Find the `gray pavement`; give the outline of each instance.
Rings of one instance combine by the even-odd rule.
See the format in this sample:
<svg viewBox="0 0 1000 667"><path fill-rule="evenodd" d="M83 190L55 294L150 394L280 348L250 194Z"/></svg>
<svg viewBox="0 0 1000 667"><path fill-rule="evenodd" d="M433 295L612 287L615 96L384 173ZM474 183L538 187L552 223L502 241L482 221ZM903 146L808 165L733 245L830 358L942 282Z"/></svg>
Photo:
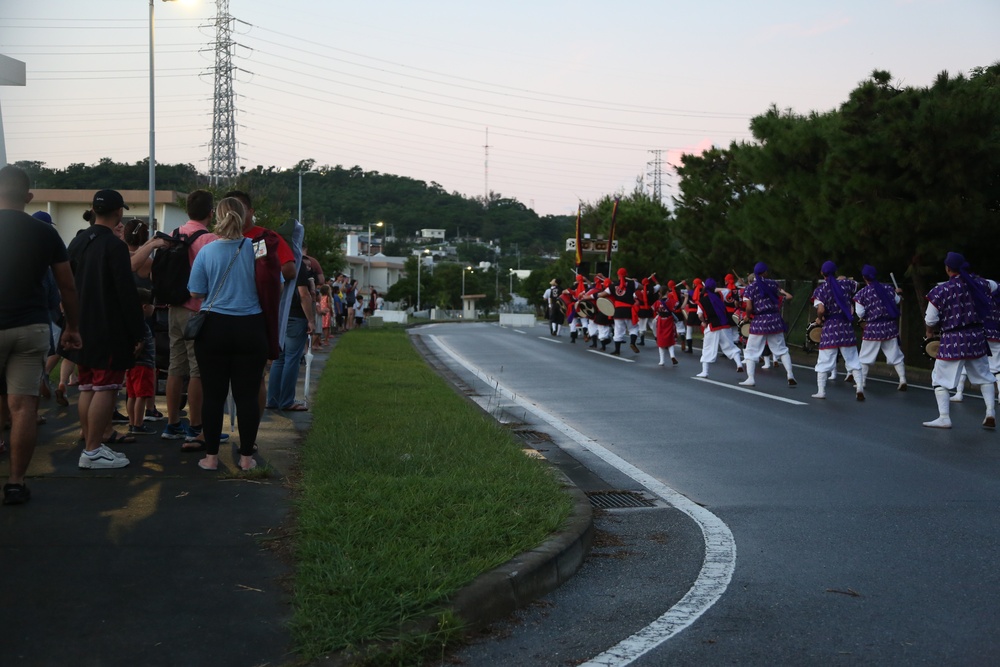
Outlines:
<svg viewBox="0 0 1000 667"><path fill-rule="evenodd" d="M301 434L311 421L309 413L266 412L258 440L259 462L275 469L272 477L251 481L236 476L236 447L222 447L219 473L204 472L196 466L201 454L179 452L180 441L161 440L158 432L117 448L131 458L130 467L117 470L79 470L75 394L68 409L43 400L41 413L47 417L27 479L33 498L26 506L0 506L0 604L3 632L0 642L0 666L231 665L235 667L287 664L293 659L288 629L290 569L285 555L289 492L285 484ZM326 355L317 354L313 365L314 383L322 371ZM0 478L6 479L8 459L0 458Z"/></svg>

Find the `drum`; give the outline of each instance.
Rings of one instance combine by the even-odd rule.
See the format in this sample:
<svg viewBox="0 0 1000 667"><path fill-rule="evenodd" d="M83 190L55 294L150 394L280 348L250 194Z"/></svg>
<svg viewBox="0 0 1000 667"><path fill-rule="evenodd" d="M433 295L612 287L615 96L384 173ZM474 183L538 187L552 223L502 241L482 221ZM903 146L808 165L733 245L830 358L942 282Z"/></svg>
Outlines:
<svg viewBox="0 0 1000 667"><path fill-rule="evenodd" d="M737 326L737 327L741 326L742 322L742 318L740 314L738 313L733 313L731 316L733 324Z"/></svg>
<svg viewBox="0 0 1000 667"><path fill-rule="evenodd" d="M594 302L591 300L582 300L577 303L577 313L579 317L589 319L593 317L595 310Z"/></svg>
<svg viewBox="0 0 1000 667"><path fill-rule="evenodd" d="M563 316L565 316L567 312L567 305L565 301L559 298L556 303L558 309Z"/></svg>
<svg viewBox="0 0 1000 667"><path fill-rule="evenodd" d="M605 297L598 297L596 305L597 309L607 317L613 317L615 312L614 303L609 299Z"/></svg>
<svg viewBox="0 0 1000 667"><path fill-rule="evenodd" d="M936 360L938 355L940 344L940 336L934 336L929 338L924 338L922 348L924 355L930 359Z"/></svg>
<svg viewBox="0 0 1000 667"><path fill-rule="evenodd" d="M811 322L807 327L803 349L807 352L811 352L817 350L821 339L822 331L822 325L814 322Z"/></svg>
<svg viewBox="0 0 1000 667"><path fill-rule="evenodd" d="M750 320L745 320L739 324L739 333L743 338L748 339L750 334Z"/></svg>

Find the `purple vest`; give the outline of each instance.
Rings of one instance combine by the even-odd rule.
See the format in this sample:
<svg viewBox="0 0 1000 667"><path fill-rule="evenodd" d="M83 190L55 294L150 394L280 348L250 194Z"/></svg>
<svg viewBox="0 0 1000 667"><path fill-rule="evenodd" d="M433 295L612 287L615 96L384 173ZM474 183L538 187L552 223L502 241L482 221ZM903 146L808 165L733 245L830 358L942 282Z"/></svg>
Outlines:
<svg viewBox="0 0 1000 667"><path fill-rule="evenodd" d="M927 294L928 301L936 307L939 313L939 325L941 337L938 359L946 361L981 358L990 354L983 325L975 309L971 293L960 276L954 276L947 281L936 286ZM990 294L990 286L984 279L974 276L974 280L979 281L985 291Z"/></svg>
<svg viewBox="0 0 1000 667"><path fill-rule="evenodd" d="M743 298L751 302L753 310L753 318L750 324L750 335L765 335L775 333L782 333L787 329L780 313L780 305L766 294L762 287L761 282L767 282L775 294L778 294L779 287L775 280L765 279L756 280L744 289Z"/></svg>
<svg viewBox="0 0 1000 667"><path fill-rule="evenodd" d="M842 347L857 346L856 335L852 323L841 310L828 283L824 280L815 290L812 296L813 301L819 301L823 304L825 311L825 318L820 343L820 349L832 349ZM857 284L854 280L846 279L839 279L839 283L848 301L857 290Z"/></svg>
<svg viewBox="0 0 1000 667"><path fill-rule="evenodd" d="M886 308L872 285L865 285L855 296L854 300L865 309L865 325L862 336L863 340L880 341L890 340L899 337L899 323L897 318L890 318ZM888 293L895 296L895 289L893 285L883 284Z"/></svg>

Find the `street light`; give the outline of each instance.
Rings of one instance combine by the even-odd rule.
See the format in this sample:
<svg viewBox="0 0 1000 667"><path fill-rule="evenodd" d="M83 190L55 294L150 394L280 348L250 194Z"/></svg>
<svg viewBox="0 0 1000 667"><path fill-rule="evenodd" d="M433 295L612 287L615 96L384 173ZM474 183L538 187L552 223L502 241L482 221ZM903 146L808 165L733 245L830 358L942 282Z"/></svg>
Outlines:
<svg viewBox="0 0 1000 667"><path fill-rule="evenodd" d="M420 312L421 308L421 268L423 261L423 257L425 254L429 254L430 250L424 249L417 257L418 261L417 300L417 305L416 312Z"/></svg>
<svg viewBox="0 0 1000 667"><path fill-rule="evenodd" d="M370 222L368 226L367 249L367 281L369 293L372 287L371 282L371 247L372 243L371 242L372 224ZM384 224L381 220L374 225L381 228Z"/></svg>
<svg viewBox="0 0 1000 667"><path fill-rule="evenodd" d="M462 273L462 297L466 296L465 295L465 271L472 271L474 267L468 266L463 268Z"/></svg>
<svg viewBox="0 0 1000 667"><path fill-rule="evenodd" d="M155 122L154 67L154 6L155 0L149 0L149 133L149 172L148 176L149 184L148 202L149 206L149 226L151 232L155 232L157 228L155 218ZM167 2L176 0L161 0Z"/></svg>

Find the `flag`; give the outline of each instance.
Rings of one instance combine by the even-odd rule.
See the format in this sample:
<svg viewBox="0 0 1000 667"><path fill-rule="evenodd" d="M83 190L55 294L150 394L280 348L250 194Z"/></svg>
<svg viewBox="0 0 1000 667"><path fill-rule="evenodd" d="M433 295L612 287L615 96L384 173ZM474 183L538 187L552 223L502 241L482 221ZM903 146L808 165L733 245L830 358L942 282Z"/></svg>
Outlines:
<svg viewBox="0 0 1000 667"><path fill-rule="evenodd" d="M619 202L619 198L616 197L614 201L607 250L605 262L611 262L612 248L615 236L616 218Z"/></svg>
<svg viewBox="0 0 1000 667"><path fill-rule="evenodd" d="M575 265L578 269L582 262L582 250L581 227L581 208L578 204L578 213L576 219L575 231L576 247Z"/></svg>

